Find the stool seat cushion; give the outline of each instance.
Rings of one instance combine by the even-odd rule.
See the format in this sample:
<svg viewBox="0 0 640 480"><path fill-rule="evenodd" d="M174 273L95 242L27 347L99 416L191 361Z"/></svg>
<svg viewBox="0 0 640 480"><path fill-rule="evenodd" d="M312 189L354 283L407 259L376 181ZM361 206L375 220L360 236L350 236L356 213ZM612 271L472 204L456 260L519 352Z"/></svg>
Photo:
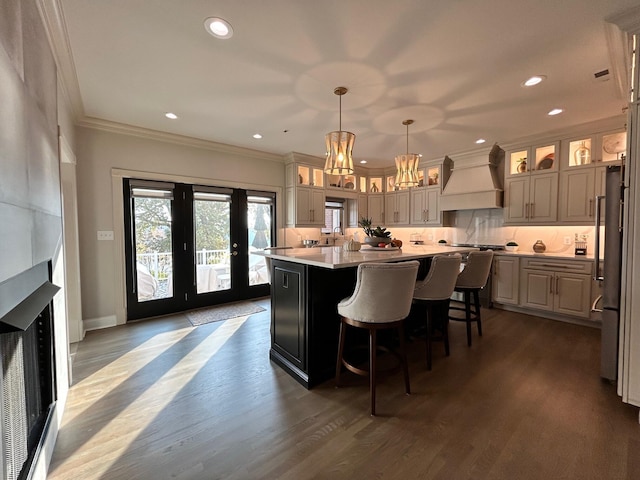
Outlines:
<svg viewBox="0 0 640 480"><path fill-rule="evenodd" d="M339 314L344 317L363 322L374 323L386 323L404 319L409 313L419 265L417 261L394 263L373 263L359 264L356 283L353 294L339 302L337 308Z"/></svg>

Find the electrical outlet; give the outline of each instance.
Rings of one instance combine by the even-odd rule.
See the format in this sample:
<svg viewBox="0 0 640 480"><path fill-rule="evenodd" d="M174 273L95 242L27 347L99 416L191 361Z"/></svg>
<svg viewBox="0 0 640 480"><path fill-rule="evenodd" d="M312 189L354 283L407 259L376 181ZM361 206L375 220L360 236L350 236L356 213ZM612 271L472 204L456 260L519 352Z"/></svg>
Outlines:
<svg viewBox="0 0 640 480"><path fill-rule="evenodd" d="M572 243L571 237L569 236L565 236L564 239L564 245L571 245Z"/></svg>
<svg viewBox="0 0 640 480"><path fill-rule="evenodd" d="M114 232L112 231L97 231L97 240L100 241L110 241L114 240Z"/></svg>

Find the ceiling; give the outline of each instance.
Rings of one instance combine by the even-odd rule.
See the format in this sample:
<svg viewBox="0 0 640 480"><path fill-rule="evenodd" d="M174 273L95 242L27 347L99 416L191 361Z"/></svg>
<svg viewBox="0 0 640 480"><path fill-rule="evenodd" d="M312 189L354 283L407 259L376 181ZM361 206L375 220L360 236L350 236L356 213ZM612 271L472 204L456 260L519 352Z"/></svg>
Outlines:
<svg viewBox="0 0 640 480"><path fill-rule="evenodd" d="M509 0L135 0L45 0L59 3L67 29L69 58L78 82L71 82L80 121L103 120L278 154L297 152L324 157L324 134L339 128L339 97L332 92L339 85L350 89L342 99L342 129L355 132L354 160L368 160L368 167L391 166L394 156L407 151L405 118L416 121L409 129L409 151L433 159L476 148L476 139L502 143L622 114L626 102L616 87L603 19L637 5L639 0L573 0L551 1ZM225 18L233 26L233 38L218 40L204 30L204 19L212 16ZM547 80L535 87L525 88L520 84L533 74L547 75ZM594 72L611 69L607 82L594 79ZM550 118L546 113L554 107L564 108L564 113ZM179 115L175 121L164 118L167 111ZM251 137L257 132L264 136L260 141Z"/></svg>

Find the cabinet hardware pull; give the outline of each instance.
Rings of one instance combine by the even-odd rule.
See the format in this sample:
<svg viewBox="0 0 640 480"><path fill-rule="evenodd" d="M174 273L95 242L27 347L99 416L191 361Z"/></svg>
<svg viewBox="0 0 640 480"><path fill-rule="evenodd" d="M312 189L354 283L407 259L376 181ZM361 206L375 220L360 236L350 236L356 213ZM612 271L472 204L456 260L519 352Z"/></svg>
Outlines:
<svg viewBox="0 0 640 480"><path fill-rule="evenodd" d="M428 221L429 217L429 211L428 209L424 212L426 212L425 219L425 221Z"/></svg>
<svg viewBox="0 0 640 480"><path fill-rule="evenodd" d="M588 216L591 217L593 216L593 199L589 199L589 205Z"/></svg>
<svg viewBox="0 0 640 480"><path fill-rule="evenodd" d="M555 290L556 288L556 295L559 295L559 279L557 276L555 279L556 286Z"/></svg>
<svg viewBox="0 0 640 480"><path fill-rule="evenodd" d="M529 219L529 203L525 203L525 218Z"/></svg>
<svg viewBox="0 0 640 480"><path fill-rule="evenodd" d="M532 220L535 216L535 203L531 203L530 206L531 211L531 215L530 217Z"/></svg>

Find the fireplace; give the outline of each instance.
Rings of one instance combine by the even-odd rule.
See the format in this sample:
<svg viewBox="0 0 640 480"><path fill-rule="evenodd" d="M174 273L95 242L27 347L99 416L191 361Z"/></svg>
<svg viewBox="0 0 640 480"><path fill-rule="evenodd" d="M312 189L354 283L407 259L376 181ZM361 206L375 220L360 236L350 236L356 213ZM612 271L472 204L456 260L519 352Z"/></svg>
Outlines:
<svg viewBox="0 0 640 480"><path fill-rule="evenodd" d="M0 284L0 357L2 364L0 375L0 389L2 396L0 407L0 450L3 460L0 480L21 480L31 478L33 462L38 454L50 422L56 400L55 365L53 327L53 297L59 288L52 284L51 262L44 262Z"/></svg>

